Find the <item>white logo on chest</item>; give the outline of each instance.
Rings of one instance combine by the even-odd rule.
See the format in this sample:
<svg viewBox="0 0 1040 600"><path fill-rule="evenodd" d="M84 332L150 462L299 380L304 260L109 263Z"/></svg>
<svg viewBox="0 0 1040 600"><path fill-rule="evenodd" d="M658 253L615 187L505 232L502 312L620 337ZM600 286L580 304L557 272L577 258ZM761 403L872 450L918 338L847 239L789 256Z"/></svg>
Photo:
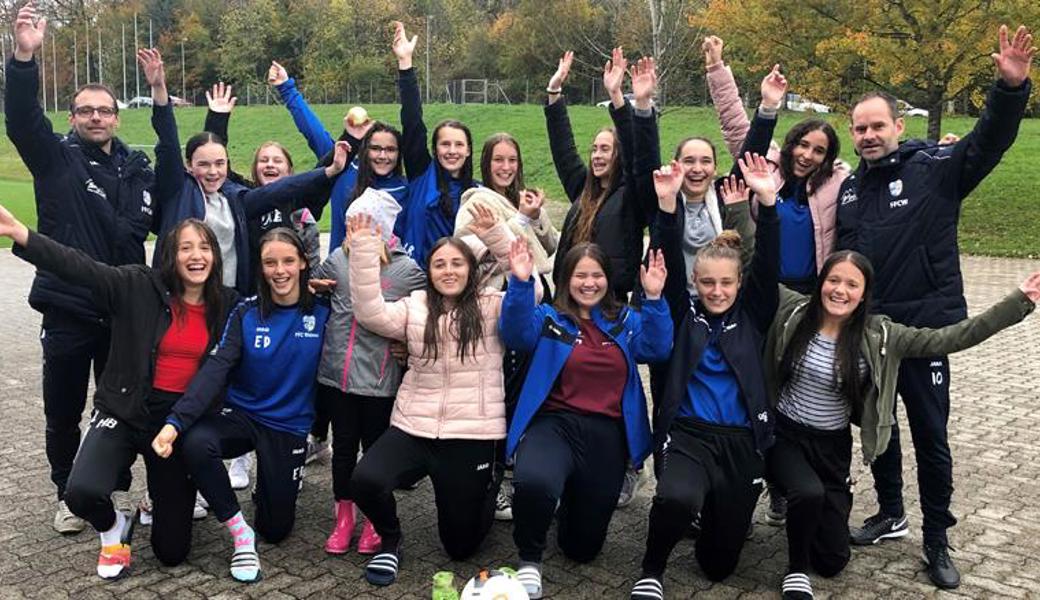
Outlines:
<svg viewBox="0 0 1040 600"><path fill-rule="evenodd" d="M896 197L900 195L903 190L903 183L901 179L898 179L889 183L889 189L891 196Z"/></svg>

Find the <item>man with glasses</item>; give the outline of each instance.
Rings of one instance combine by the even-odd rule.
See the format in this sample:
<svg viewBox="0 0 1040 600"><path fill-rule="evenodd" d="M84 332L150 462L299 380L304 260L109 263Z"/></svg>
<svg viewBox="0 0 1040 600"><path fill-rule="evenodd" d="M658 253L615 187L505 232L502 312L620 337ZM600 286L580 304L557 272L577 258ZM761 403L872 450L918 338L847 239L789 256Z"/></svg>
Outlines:
<svg viewBox="0 0 1040 600"><path fill-rule="evenodd" d="M74 92L69 108L69 134L57 136L37 99L40 70L32 55L43 45L47 20L39 19L31 2L19 10L15 25L15 52L7 64L5 92L6 132L33 177L39 231L64 244L81 250L97 260L114 265L144 262L144 241L151 228L155 211L150 192L155 176L144 153L131 150L114 136L119 123L118 106L112 90L100 84L88 84ZM91 364L96 382L105 365L109 344L108 317L97 309L88 289L72 285L45 271L37 271L29 297L30 306L42 313L43 392L46 427L46 451L59 502L53 526L61 533L75 533L84 529L84 522L69 512L62 498L80 439L79 425L85 405Z"/></svg>

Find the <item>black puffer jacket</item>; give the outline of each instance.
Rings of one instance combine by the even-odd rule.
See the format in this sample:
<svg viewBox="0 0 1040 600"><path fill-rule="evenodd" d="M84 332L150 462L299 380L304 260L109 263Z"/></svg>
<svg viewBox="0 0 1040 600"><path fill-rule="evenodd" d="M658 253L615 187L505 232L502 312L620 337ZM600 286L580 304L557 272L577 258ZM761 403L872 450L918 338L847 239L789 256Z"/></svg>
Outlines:
<svg viewBox="0 0 1040 600"><path fill-rule="evenodd" d="M159 276L159 271L143 265L109 266L93 260L81 251L64 246L39 233L31 232L25 247L15 246L15 254L39 267L91 291L93 300L99 308L111 315L111 342L107 363L94 395L94 406L139 429L146 429L151 423L164 418L166 413L151 415L146 402L151 391L158 346L172 322L171 295ZM218 316L218 322L223 324L238 300L238 293L225 286L222 311ZM218 340L210 340L205 357Z"/></svg>

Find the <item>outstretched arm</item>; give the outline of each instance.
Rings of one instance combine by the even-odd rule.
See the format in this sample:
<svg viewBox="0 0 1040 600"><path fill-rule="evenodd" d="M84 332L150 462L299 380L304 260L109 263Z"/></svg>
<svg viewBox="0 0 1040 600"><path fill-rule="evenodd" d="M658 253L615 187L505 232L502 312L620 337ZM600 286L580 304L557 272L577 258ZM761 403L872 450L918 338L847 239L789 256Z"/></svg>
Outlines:
<svg viewBox="0 0 1040 600"><path fill-rule="evenodd" d="M759 214L755 239L755 247L746 281L743 285L748 301L743 304L750 313L759 332L767 331L772 322L779 304L779 259L780 245L779 222L776 211L776 188L767 162L762 156L748 154L738 161L748 188L754 193L759 206Z"/></svg>
<svg viewBox="0 0 1040 600"><path fill-rule="evenodd" d="M316 158L320 160L333 149L335 141L308 104L296 86L295 80L289 77L285 68L276 61L272 61L268 74L268 83L276 89L290 114L297 129L304 137Z"/></svg>
<svg viewBox="0 0 1040 600"><path fill-rule="evenodd" d="M633 137L632 193L642 212L646 224L652 222L657 209L656 193L654 188L653 173L660 164L660 141L658 123L652 107L652 99L656 91L657 83L656 66L652 58L642 58L634 65L631 71L632 86L634 98Z"/></svg>
<svg viewBox="0 0 1040 600"><path fill-rule="evenodd" d="M668 303L674 323L679 323L688 306L687 283L691 274L687 270L682 249L682 230L677 197L683 181L681 165L674 160L668 165L664 165L653 173L656 197L658 201L658 209L651 224L650 237L650 248L659 250L665 259L666 275L662 294Z"/></svg>
<svg viewBox="0 0 1040 600"><path fill-rule="evenodd" d="M525 238L519 237L512 242L509 255L510 277L502 303L499 321L499 330L503 345L509 349L524 352L530 352L534 350L540 336L544 313L537 304L533 260Z"/></svg>
<svg viewBox="0 0 1040 600"><path fill-rule="evenodd" d="M168 203L175 201L184 181L184 167L181 157L178 130L172 106L168 101L160 102L155 99L157 93L161 98L165 93L165 77L161 54L155 49L139 49L137 59L145 75L146 80L152 88L153 102L151 122L157 137L155 148L156 160L155 164L156 184L155 191L158 197L158 205L161 212Z"/></svg>
<svg viewBox="0 0 1040 600"><path fill-rule="evenodd" d="M349 284L351 300L355 316L362 326L380 336L403 341L407 339L408 314L407 299L402 299L395 302L386 302L382 294L380 279L380 257L383 246L381 231L377 228L373 229L371 216L363 214L351 217L347 224L350 253L349 270Z"/></svg>
<svg viewBox="0 0 1040 600"><path fill-rule="evenodd" d="M242 198L245 206L247 218L253 219L281 206L286 202L290 202L290 211L306 208L319 215L329 199L330 188L334 180L346 168L346 158L349 152L349 147L346 142L336 142L335 154L332 162L329 166L282 178L270 184L246 191Z"/></svg>

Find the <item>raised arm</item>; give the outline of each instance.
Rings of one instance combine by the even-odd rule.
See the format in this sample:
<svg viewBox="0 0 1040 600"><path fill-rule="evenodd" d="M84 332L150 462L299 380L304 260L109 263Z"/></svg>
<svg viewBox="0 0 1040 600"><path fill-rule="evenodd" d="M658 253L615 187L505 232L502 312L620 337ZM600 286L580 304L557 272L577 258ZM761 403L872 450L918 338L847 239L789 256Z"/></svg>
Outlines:
<svg viewBox="0 0 1040 600"><path fill-rule="evenodd" d="M412 65L412 59L418 35L408 38L403 23L395 20L394 25L395 29L392 50L398 62L398 84L401 106L402 140L401 156L409 179L419 177L430 165L432 159L427 146L427 129L423 118L421 98L416 73Z"/></svg>
<svg viewBox="0 0 1040 600"><path fill-rule="evenodd" d="M652 99L656 91L657 83L656 67L652 58L644 58L639 60L631 71L632 86L634 98L633 133L632 198L639 203L646 224L653 221L657 208L657 200L653 180L653 173L660 164L660 140L657 119L652 106Z"/></svg>
<svg viewBox="0 0 1040 600"><path fill-rule="evenodd" d="M545 309L537 303L535 288L537 278L534 274L533 258L526 243L521 237L511 244L509 257L510 271L509 282L502 302L499 323L499 332L504 346L509 349L529 353L535 349L540 336L545 316Z"/></svg>
<svg viewBox="0 0 1040 600"><path fill-rule="evenodd" d="M956 197L963 199L994 169L1014 142L1031 93L1031 82L1029 78L1031 63L1037 50L1033 45L1033 37L1023 25L1018 28L1013 39L1009 40L1007 26L1001 26L999 34L999 52L992 55L1000 77L989 91L985 108L972 131L953 146L950 160L943 162L945 179L949 184L956 184Z"/></svg>
<svg viewBox="0 0 1040 600"><path fill-rule="evenodd" d="M759 207L754 253L743 284L742 295L747 299L744 303L760 332L766 332L771 324L779 304L779 258L780 246L779 223L776 210L776 188L767 162L763 156L749 154L738 160L746 184L754 194Z"/></svg>
<svg viewBox="0 0 1040 600"><path fill-rule="evenodd" d="M219 135L228 145L230 142L228 127L230 116L238 99L232 95L232 86L226 85L222 82L212 85L212 90L206 91L206 96L208 108L204 126L204 130Z"/></svg>
<svg viewBox="0 0 1040 600"><path fill-rule="evenodd" d="M285 68L276 61L272 61L267 78L268 83L275 88L289 112L298 131L302 134L315 157L320 160L333 149L335 141L306 101L296 86L295 80L289 77Z"/></svg>
<svg viewBox="0 0 1040 600"><path fill-rule="evenodd" d="M720 196L723 200L725 208L723 219L723 229L734 229L742 238L741 251L742 270L749 266L755 249L755 227L750 210L749 195L750 191L743 179L733 175L722 179L718 187Z"/></svg>
<svg viewBox="0 0 1040 600"><path fill-rule="evenodd" d="M900 345L904 357L924 357L950 354L975 346L1004 329L1021 321L1034 310L1036 301L1040 301L1040 270L1028 277L1019 288L979 315L939 329L917 328L908 327L894 322L889 324L892 329L892 341Z"/></svg>
<svg viewBox="0 0 1040 600"><path fill-rule="evenodd" d="M679 323L689 304L687 285L691 274L686 267L682 247L682 229L677 198L683 179L681 165L673 160L669 165L665 165L654 172L653 176L658 206L650 232L650 248L658 250L663 254L667 274L662 292L669 306L674 323Z"/></svg>
<svg viewBox="0 0 1040 600"><path fill-rule="evenodd" d="M543 191L539 189L528 189L521 192L519 201L518 214L518 219L523 218L521 225L529 225L547 256L550 256L557 250L560 234L552 223L548 213L544 208L545 196Z"/></svg>
<svg viewBox="0 0 1040 600"><path fill-rule="evenodd" d="M750 121L745 110L742 98L731 70L723 61L723 40L716 36L707 36L702 43L702 51L705 57L706 79L712 101L719 119L723 139L731 156L735 159L741 156L740 151L750 126Z"/></svg>
<svg viewBox="0 0 1040 600"><path fill-rule="evenodd" d="M166 92L164 68L161 55L157 49L139 49L137 59L152 90L153 100L151 123L157 137L155 148L155 157L156 190L160 211L167 204L175 200L180 191L185 179L185 170L182 161L178 130L172 107Z"/></svg>
<svg viewBox="0 0 1040 600"><path fill-rule="evenodd" d="M402 341L406 340L408 320L407 298L389 303L383 298L380 280L380 258L383 244L380 232L373 230L371 218L366 215L357 215L348 221L348 237L350 246L349 281L351 300L355 316L360 324L370 331L384 337Z"/></svg>
<svg viewBox="0 0 1040 600"><path fill-rule="evenodd" d="M648 257L647 264L640 267L640 281L644 296L638 312L633 310L633 314L629 317L635 320L630 346L636 362L650 363L667 361L671 351L674 333L674 323L671 317L668 303L663 299L662 294L668 274L664 257L661 250L651 251Z"/></svg>

